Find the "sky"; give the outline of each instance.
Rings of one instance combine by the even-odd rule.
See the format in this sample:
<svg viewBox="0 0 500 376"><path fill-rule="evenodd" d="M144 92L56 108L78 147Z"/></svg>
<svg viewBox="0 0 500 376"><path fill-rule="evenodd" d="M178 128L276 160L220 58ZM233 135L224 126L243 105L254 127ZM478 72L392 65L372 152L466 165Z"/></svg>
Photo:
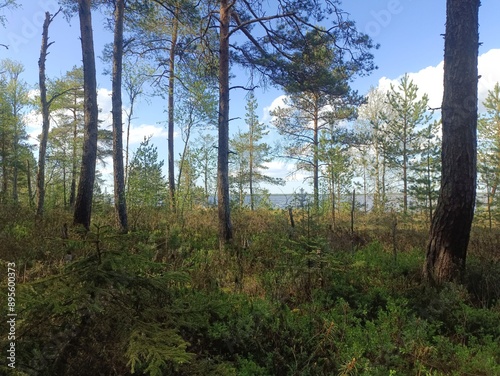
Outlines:
<svg viewBox="0 0 500 376"><path fill-rule="evenodd" d="M420 93L427 93L430 99L429 107L440 107L442 98L444 34L445 30L445 0L344 0L341 6L355 22L359 30L368 34L379 47L374 53L374 61L378 68L368 76L356 78L350 86L361 94L366 94L372 86L387 90L391 84L397 85L399 79L407 72L418 87ZM9 45L9 50L0 47L0 59L9 58L23 63L26 68L22 78L35 88L38 81L38 62L41 40L41 30L46 10L53 13L58 9L57 0L20 0L21 7L13 11L4 11L8 21L5 28L0 30L0 43ZM480 103L500 78L500 0L482 0L479 17L480 23L479 72L481 76L478 87ZM54 44L50 46L46 63L47 77L54 78L60 77L75 66L81 65L81 47L79 37L79 25L77 15L68 21L60 13L49 27L49 38ZM136 105L131 135L131 150L135 149L145 136L153 135L152 141L158 148L160 158L167 160L167 136L164 124L166 119L166 104L158 100L148 101L143 99ZM112 42L112 34L105 29L105 16L96 12L93 16L93 22L98 80L98 99L101 110L100 118L109 124L111 120L111 78L102 74L106 66L99 58L105 44ZM262 122L270 124L269 111L282 103L283 94L279 89L271 88L257 90L256 95L259 105L258 113ZM245 93L242 89L231 92L230 117L235 119L231 124L232 131L244 127ZM288 177L285 187L268 187L274 193L292 193L301 187L310 190L308 183L303 182L304 174ZM287 177L294 168L282 160L269 163L267 173L275 177ZM41 121L36 117L31 117L27 128L34 143L41 128ZM108 181L112 181L111 175L112 167L110 162L106 167L100 167ZM177 156L182 150L181 139L177 136L175 142ZM238 71L238 76L246 74Z"/></svg>

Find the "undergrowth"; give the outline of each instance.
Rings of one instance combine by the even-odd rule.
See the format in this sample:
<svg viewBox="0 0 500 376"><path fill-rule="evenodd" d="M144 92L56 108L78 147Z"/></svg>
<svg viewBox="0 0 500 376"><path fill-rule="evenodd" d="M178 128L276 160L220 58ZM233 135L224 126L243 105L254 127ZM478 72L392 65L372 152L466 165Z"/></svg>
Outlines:
<svg viewBox="0 0 500 376"><path fill-rule="evenodd" d="M500 375L500 264L493 250L488 258L487 240L472 242L466 277L462 285L448 284L438 288L426 285L420 276L425 254L420 242L425 236L425 229L399 226L396 240L389 229L359 225L355 234L340 226L332 230L323 218L309 218L300 212L292 229L285 211L240 211L235 216L235 240L224 252L217 248L217 230L214 213L199 211L175 218L155 214L155 219L125 235L116 233L110 225L111 218L101 217L87 234L70 227L67 236L60 235L68 216L57 214L35 224L22 215L5 222L0 230L3 263L15 261L18 269L17 297L16 358L15 374L2 363L0 373L20 375L247 375ZM3 320L0 330L7 332L7 323ZM491 243L499 237L490 234ZM3 293L1 305L7 307Z"/></svg>

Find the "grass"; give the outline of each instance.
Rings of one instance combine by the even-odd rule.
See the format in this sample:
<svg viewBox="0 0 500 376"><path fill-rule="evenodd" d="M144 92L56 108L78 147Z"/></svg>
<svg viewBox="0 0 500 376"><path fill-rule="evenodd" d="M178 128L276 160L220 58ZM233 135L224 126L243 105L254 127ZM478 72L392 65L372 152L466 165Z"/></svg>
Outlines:
<svg viewBox="0 0 500 376"><path fill-rule="evenodd" d="M114 233L111 216L101 215L95 218L91 233L84 234L71 227L67 241L61 238L61 227L71 219L66 213L48 213L44 221L35 224L26 212L10 217L4 214L1 229L1 259L7 262L15 261L18 268L17 305L19 316L17 331L17 375L289 375L500 375L500 267L498 250L499 232L475 227L471 241L466 278L462 285L448 284L439 288L426 285L421 277L426 237L425 223L399 219L394 237L392 216L365 216L357 218L354 235L349 228L349 218L340 217L337 229L331 230L327 218L296 212L295 228L290 228L287 211L234 211L235 239L225 252L218 249L216 214L209 211L186 212L183 218L173 218L156 210L151 215L140 213L144 221L127 235ZM6 322L0 328L5 334Z"/></svg>

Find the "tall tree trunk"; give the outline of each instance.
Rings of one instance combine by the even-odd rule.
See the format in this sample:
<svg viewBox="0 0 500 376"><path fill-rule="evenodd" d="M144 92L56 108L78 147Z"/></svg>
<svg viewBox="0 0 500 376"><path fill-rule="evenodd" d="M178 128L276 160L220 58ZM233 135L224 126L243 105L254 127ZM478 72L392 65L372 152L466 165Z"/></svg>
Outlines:
<svg viewBox="0 0 500 376"><path fill-rule="evenodd" d="M74 224L82 224L88 231L90 228L93 192L94 187L97 150L98 118L97 93L96 75L91 14L91 0L78 0L82 49L84 80L84 140L82 160L74 213Z"/></svg>
<svg viewBox="0 0 500 376"><path fill-rule="evenodd" d="M29 159L26 162L27 186L28 191L29 207L32 208L33 206L33 192L32 188L31 167Z"/></svg>
<svg viewBox="0 0 500 376"><path fill-rule="evenodd" d="M53 43L48 43L48 29L52 19L49 12L46 12L43 27L41 48L39 62L38 60L39 70L39 77L40 97L42 112L42 131L39 148L38 168L37 179L37 205L36 214L39 218L43 215L45 195L45 163L49 129L50 125L49 110L49 104L47 100L46 78L45 71L45 65L48 47Z"/></svg>
<svg viewBox="0 0 500 376"><path fill-rule="evenodd" d="M14 157L12 169L13 176L12 183L12 199L14 204L18 204L18 170L19 157L18 153L19 145L19 138L18 127L19 123L17 119L18 119L18 115L19 116L16 109L15 120L15 126L13 144L13 153Z"/></svg>
<svg viewBox="0 0 500 376"><path fill-rule="evenodd" d="M204 161L203 168L203 173L204 189L205 199L207 206L210 206L209 182L209 161L208 152L206 152L206 157Z"/></svg>
<svg viewBox="0 0 500 376"><path fill-rule="evenodd" d="M189 150L189 144L191 132L193 124L193 123L191 115L190 114L185 134L185 137L183 149L180 162L179 164L179 168L177 182L177 186L180 187L181 185L181 180L185 162L186 160L187 154ZM190 111L192 111L191 108Z"/></svg>
<svg viewBox="0 0 500 376"><path fill-rule="evenodd" d="M378 127L377 125L375 136L374 149L375 153L374 157L375 179L375 191L373 201L373 210L378 213L381 208L381 189L380 158L380 154L378 137Z"/></svg>
<svg viewBox="0 0 500 376"><path fill-rule="evenodd" d="M16 101L14 104L14 132L12 146L13 157L14 155L12 166L12 201L15 205L19 203L18 181L19 171L19 109L17 101L17 94L16 96Z"/></svg>
<svg viewBox="0 0 500 376"><path fill-rule="evenodd" d="M367 187L367 162L365 157L363 157L363 187L364 207L364 212L367 213L367 194L368 196Z"/></svg>
<svg viewBox="0 0 500 376"><path fill-rule="evenodd" d="M335 199L336 201L335 192L335 175L333 170L332 168L330 175L331 196L332 206L331 210L332 224L331 228L334 232L336 229L336 215L335 210L336 212L336 208Z"/></svg>
<svg viewBox="0 0 500 376"><path fill-rule="evenodd" d="M125 187L123 157L123 138L122 109L122 99L121 95L122 83L123 31L124 13L124 0L116 0L114 17L115 25L114 33L113 56L112 89L112 107L113 129L113 150L114 184L114 191L115 213L120 231L126 233L128 229L127 211L126 206Z"/></svg>
<svg viewBox="0 0 500 376"><path fill-rule="evenodd" d="M133 104L134 106L133 99L130 104L130 110L128 114L127 115L127 127L126 138L125 159L125 170L124 168L125 177L124 179L126 187L126 193L128 193L128 189L129 185L128 183L129 173L129 153L130 137L130 133L131 123L133 112Z"/></svg>
<svg viewBox="0 0 500 376"><path fill-rule="evenodd" d="M403 211L404 215L406 215L408 211L408 155L406 139L406 132L405 130L403 145L403 167L402 165L403 171ZM406 125L405 128L406 130Z"/></svg>
<svg viewBox="0 0 500 376"><path fill-rule="evenodd" d="M255 206L254 201L254 191L253 187L254 173L254 136L255 124L251 123L250 125L249 134L249 187L250 201L250 205L251 211L253 211Z"/></svg>
<svg viewBox="0 0 500 376"><path fill-rule="evenodd" d="M67 175L66 164L64 161L63 168L63 172L62 170L63 176L63 201L64 209L67 209L68 205L67 207Z"/></svg>
<svg viewBox="0 0 500 376"><path fill-rule="evenodd" d="M175 179L175 173L174 144L174 100L175 78L175 59L178 30L178 18L180 4L176 9L174 17L172 19L172 30L170 51L169 58L169 80L168 103L168 178L169 184L170 206L174 214L176 210Z"/></svg>
<svg viewBox="0 0 500 376"><path fill-rule="evenodd" d="M319 148L319 109L317 105L318 99L315 98L314 102L314 106L313 143L313 206L315 211L318 212L319 210Z"/></svg>
<svg viewBox="0 0 500 376"><path fill-rule="evenodd" d="M69 208L74 209L76 198L76 187L77 165L77 146L78 130L77 115L75 110L73 113L73 129L72 152L72 163L71 180L70 189ZM76 93L75 96L75 100L74 104L76 109L76 107L77 102L76 97Z"/></svg>
<svg viewBox="0 0 500 376"><path fill-rule="evenodd" d="M233 235L230 214L229 187L229 168L228 164L229 150L229 31L231 12L231 6L228 0L220 0L220 36L219 69L219 101L218 130L218 185L217 189L218 195L219 238L221 248L232 239Z"/></svg>
<svg viewBox="0 0 500 376"><path fill-rule="evenodd" d="M6 138L4 137L0 137L1 143L2 141L1 153L2 159L1 157L2 163L2 180L1 199L4 204L6 202L8 198L7 194L8 190L8 180L9 176L8 171L8 155L7 151Z"/></svg>
<svg viewBox="0 0 500 376"><path fill-rule="evenodd" d="M427 179L426 177L427 183L427 188L428 202L429 206L428 207L429 217L429 222L430 224L432 220L433 210L432 184L431 167L431 161L429 153L427 156Z"/></svg>
<svg viewBox="0 0 500 376"><path fill-rule="evenodd" d="M492 230L492 209L491 211L492 202L491 197L489 184L487 183L486 182L487 201L487 209L488 217L489 229Z"/></svg>
<svg viewBox="0 0 500 376"><path fill-rule="evenodd" d="M474 210L476 191L477 131L478 41L478 12L481 0L448 0L445 42L444 71L444 93L442 107L442 124L443 128L442 147L442 175L440 195L433 219L424 267L424 275L430 281L437 284L447 281L460 279L465 268L466 256Z"/></svg>

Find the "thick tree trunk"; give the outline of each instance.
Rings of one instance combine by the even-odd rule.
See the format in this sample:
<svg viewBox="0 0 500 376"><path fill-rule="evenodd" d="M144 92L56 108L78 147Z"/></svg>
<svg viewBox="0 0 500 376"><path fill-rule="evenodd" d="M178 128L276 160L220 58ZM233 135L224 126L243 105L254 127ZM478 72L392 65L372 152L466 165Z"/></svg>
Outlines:
<svg viewBox="0 0 500 376"><path fill-rule="evenodd" d="M121 95L122 81L123 34L124 10L124 0L116 0L114 17L115 21L113 52L112 92L112 107L113 129L113 156L114 178L114 195L115 211L118 224L120 231L126 233L128 229L127 211L126 206L125 187L123 157L123 136L122 113L122 99Z"/></svg>
<svg viewBox="0 0 500 376"><path fill-rule="evenodd" d="M38 63L39 67L39 77L40 97L42 113L42 131L40 140L38 164L37 183L37 206L36 213L37 217L41 217L43 215L45 194L45 164L47 143L50 124L49 113L49 105L47 99L46 79L45 70L45 65L47 50L50 45L48 42L48 29L51 21L50 12L45 12L45 20L43 25L42 40L40 56Z"/></svg>
<svg viewBox="0 0 500 376"><path fill-rule="evenodd" d="M177 7L176 12L172 20L172 30L170 51L169 58L169 81L168 104L168 180L169 186L170 206L174 214L176 210L175 179L175 170L174 147L174 100L175 78L175 52L177 43L178 25L178 21L177 17L179 12L179 7Z"/></svg>
<svg viewBox="0 0 500 376"><path fill-rule="evenodd" d="M93 193L94 186L97 151L98 117L97 91L95 61L91 14L91 0L78 0L82 49L84 80L84 140L82 160L77 194L75 203L74 218L74 224L82 224L88 231L90 228Z"/></svg>
<svg viewBox="0 0 500 376"><path fill-rule="evenodd" d="M77 165L78 165L77 158L77 150L78 128L78 122L76 110L73 113L73 129L72 152L72 164L71 177L70 192L69 205L71 209L74 209L76 198L76 187ZM77 104L76 93L74 100L75 109Z"/></svg>
<svg viewBox="0 0 500 376"><path fill-rule="evenodd" d="M476 192L476 165L477 95L478 73L477 65L478 51L478 11L481 0L447 0L447 15L444 64L444 94L442 108L442 124L443 128L442 149L442 178L440 195L431 226L430 236L424 268L424 275L429 281L439 284L446 281L458 280L465 268L467 249L473 217Z"/></svg>
<svg viewBox="0 0 500 376"><path fill-rule="evenodd" d="M221 0L220 5L220 36L219 81L219 102L218 131L218 206L219 228L219 242L222 247L232 239L232 227L230 215L229 186L229 168L228 164L229 150L229 32L231 8L228 0Z"/></svg>

